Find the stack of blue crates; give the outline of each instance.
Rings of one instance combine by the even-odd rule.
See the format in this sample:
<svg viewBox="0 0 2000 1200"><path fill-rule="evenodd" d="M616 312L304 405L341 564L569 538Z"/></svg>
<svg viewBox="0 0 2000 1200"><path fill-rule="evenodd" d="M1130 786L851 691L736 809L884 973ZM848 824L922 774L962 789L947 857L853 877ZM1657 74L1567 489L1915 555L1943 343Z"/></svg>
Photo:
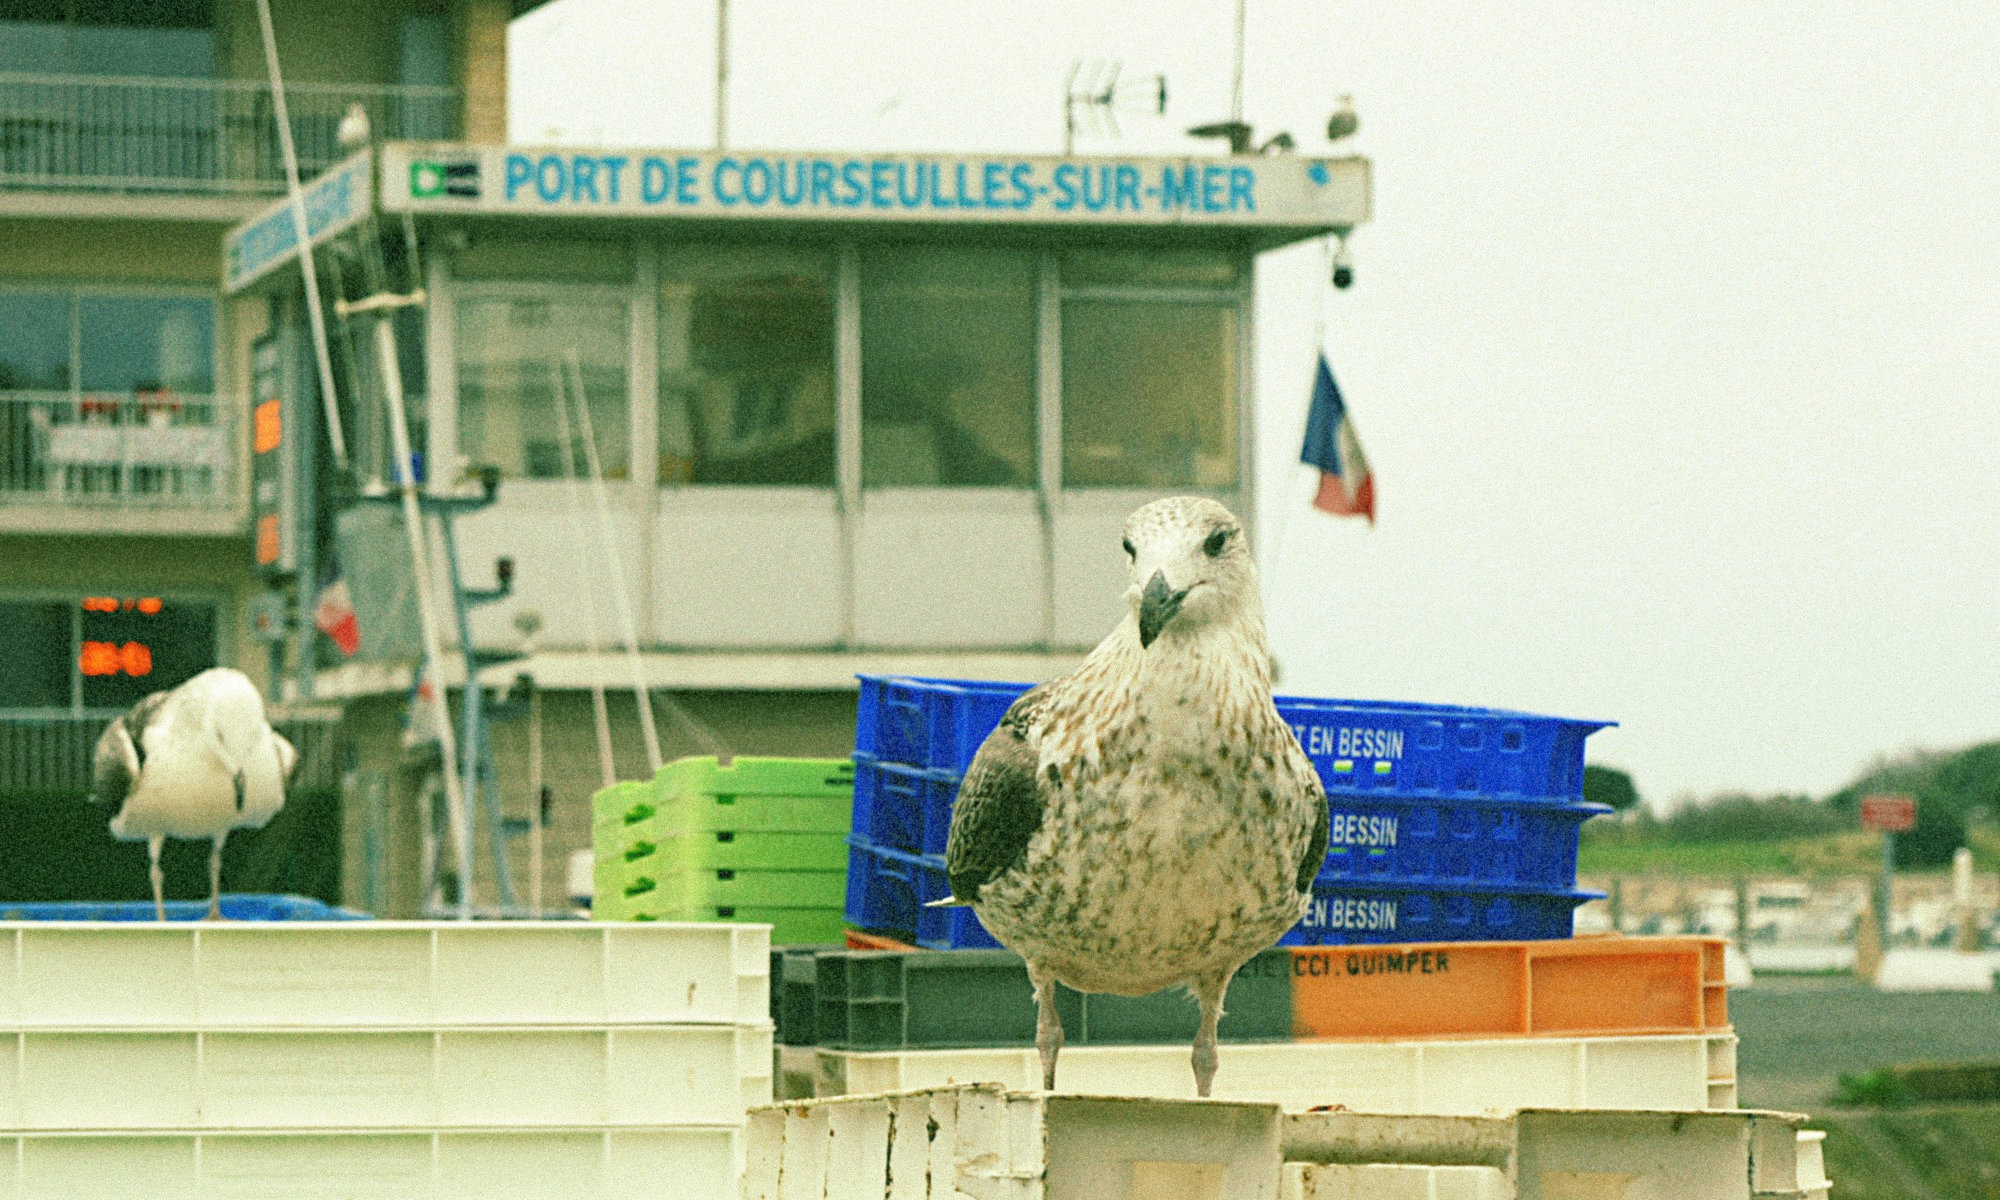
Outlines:
<svg viewBox="0 0 2000 1200"><path fill-rule="evenodd" d="M1609 723L1458 706L1277 697L1278 712L1294 728L1326 787L1330 813L1329 854L1315 881L1312 908L1281 945L1542 939L1570 937L1575 906L1602 894L1575 888L1579 829L1585 819L1612 810L1581 800L1584 739ZM862 675L846 919L860 928L903 933L928 949L997 946L969 908L925 908L950 892L944 865L952 805L971 758L1027 684Z"/></svg>

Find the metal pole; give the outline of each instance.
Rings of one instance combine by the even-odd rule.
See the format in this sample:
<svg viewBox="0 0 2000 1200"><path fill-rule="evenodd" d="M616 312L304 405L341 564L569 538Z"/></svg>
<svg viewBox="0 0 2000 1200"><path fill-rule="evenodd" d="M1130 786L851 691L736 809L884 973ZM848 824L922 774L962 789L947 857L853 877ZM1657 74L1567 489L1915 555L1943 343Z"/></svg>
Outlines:
<svg viewBox="0 0 2000 1200"><path fill-rule="evenodd" d="M274 111L286 177L320 379L323 406L336 468L346 470L348 455L338 407L326 328L319 295L308 221L298 171L297 160L280 69L269 0L258 0L257 8L273 99Z"/></svg>
<svg viewBox="0 0 2000 1200"><path fill-rule="evenodd" d="M459 919L470 920L473 850L470 816L456 761L457 749L449 712L438 626L440 616L433 590L436 577L431 568L426 525L423 518L408 430L401 371L389 315L379 310L375 317L376 342L387 406L397 481L400 486L402 510L410 544L423 650L423 668L432 684L441 767L459 874L457 905ZM468 688L478 687L470 646L465 647Z"/></svg>
<svg viewBox="0 0 2000 1200"><path fill-rule="evenodd" d="M610 509L578 354L572 349L567 361L577 406L579 426L598 516L599 539L613 586L614 610L621 623L649 771L657 772L662 764L656 721L645 682L630 594L613 532Z"/></svg>
<svg viewBox="0 0 2000 1200"><path fill-rule="evenodd" d="M461 747L462 775L471 807L485 812L489 825L490 852L493 863L496 899L503 909L514 902L497 782L489 770L483 705L484 691L478 680L467 607L461 593L453 595L457 634L466 660L467 680L462 696L463 742ZM447 511L441 514L438 523L451 584L456 592L461 576L455 541L453 516Z"/></svg>
<svg viewBox="0 0 2000 1200"><path fill-rule="evenodd" d="M1882 836L1882 869L1879 883L1878 912L1878 922L1884 954L1888 951L1891 928L1890 921L1890 910L1893 894L1894 851L1895 833L1884 829Z"/></svg>
<svg viewBox="0 0 2000 1200"><path fill-rule="evenodd" d="M1237 0L1235 11L1234 34L1235 32L1231 108L1231 121L1241 122L1243 115L1243 105L1245 58L1246 0Z"/></svg>
<svg viewBox="0 0 2000 1200"><path fill-rule="evenodd" d="M717 0L716 66L715 83L715 149L720 150L726 147L727 83L729 70L728 25L728 0Z"/></svg>

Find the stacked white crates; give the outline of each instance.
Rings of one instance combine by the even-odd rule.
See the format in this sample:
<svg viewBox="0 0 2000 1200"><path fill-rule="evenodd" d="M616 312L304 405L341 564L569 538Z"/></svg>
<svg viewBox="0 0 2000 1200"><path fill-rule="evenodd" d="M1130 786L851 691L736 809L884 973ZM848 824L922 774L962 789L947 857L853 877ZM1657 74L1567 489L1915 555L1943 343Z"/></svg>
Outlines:
<svg viewBox="0 0 2000 1200"><path fill-rule="evenodd" d="M745 1108L771 1099L767 928L717 924L363 922L313 923L0 923L0 1028L8 1036L0 1066L0 1197L411 1197L560 1200L735 1197Z"/></svg>

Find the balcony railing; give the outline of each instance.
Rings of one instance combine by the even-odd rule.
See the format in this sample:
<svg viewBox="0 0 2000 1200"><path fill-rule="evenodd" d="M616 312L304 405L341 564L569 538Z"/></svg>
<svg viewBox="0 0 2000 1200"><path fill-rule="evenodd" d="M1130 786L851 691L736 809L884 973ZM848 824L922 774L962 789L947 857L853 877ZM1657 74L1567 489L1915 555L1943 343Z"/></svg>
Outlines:
<svg viewBox="0 0 2000 1200"><path fill-rule="evenodd" d="M252 81L109 77L0 73L0 187L262 193L282 190L284 173L269 86ZM363 105L376 138L447 140L456 135L457 90L445 87L290 83L285 89L302 178L309 178L343 157L335 131L351 103Z"/></svg>
<svg viewBox="0 0 2000 1200"><path fill-rule="evenodd" d="M161 391L130 394L0 391L0 506L27 504L79 505L129 509L230 509L239 506L243 495L237 443L237 406L208 395L190 396Z"/></svg>

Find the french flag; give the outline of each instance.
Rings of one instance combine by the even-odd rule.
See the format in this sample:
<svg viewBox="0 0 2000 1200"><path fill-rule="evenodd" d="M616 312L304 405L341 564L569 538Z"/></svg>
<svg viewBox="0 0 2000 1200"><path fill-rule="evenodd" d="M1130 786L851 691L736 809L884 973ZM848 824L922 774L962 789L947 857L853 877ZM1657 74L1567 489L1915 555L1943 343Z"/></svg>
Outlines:
<svg viewBox="0 0 2000 1200"><path fill-rule="evenodd" d="M1374 489L1370 469L1323 350L1319 357L1300 461L1321 471L1320 487L1312 503L1317 508L1333 515L1362 515L1374 522Z"/></svg>

